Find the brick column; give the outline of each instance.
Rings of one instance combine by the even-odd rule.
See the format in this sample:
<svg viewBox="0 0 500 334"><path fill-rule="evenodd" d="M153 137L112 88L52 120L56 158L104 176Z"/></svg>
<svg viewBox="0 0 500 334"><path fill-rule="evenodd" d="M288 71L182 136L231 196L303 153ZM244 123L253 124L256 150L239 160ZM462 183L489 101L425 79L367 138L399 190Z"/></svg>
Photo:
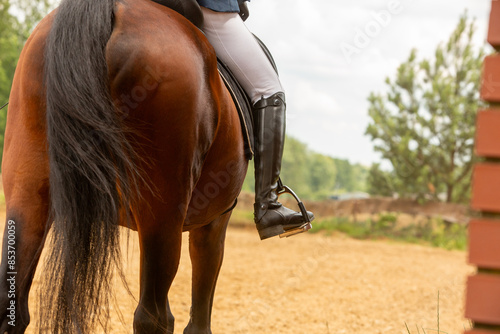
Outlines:
<svg viewBox="0 0 500 334"><path fill-rule="evenodd" d="M472 220L469 227L469 262L478 268L477 274L468 278L467 285L465 316L474 322L474 328L465 334L500 334L500 53L486 57L484 62L481 92L481 98L490 103L489 107L478 112L476 138L476 155L485 158L483 162L476 164L473 175L471 208L482 213L480 218ZM488 36L488 41L496 50L500 52L500 0L493 0L491 9Z"/></svg>

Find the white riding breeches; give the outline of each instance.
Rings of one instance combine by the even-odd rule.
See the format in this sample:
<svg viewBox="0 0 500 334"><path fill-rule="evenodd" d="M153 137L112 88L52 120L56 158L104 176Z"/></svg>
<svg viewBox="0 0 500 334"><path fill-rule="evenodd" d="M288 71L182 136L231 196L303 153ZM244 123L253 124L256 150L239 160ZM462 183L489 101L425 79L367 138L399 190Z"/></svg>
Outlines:
<svg viewBox="0 0 500 334"><path fill-rule="evenodd" d="M252 34L245 25L238 13L216 12L201 6L204 17L204 23L203 30L207 38L214 48L217 55L229 68L239 82L250 98L253 104L263 97L266 98L278 92L284 92L277 74L258 43Z"/></svg>

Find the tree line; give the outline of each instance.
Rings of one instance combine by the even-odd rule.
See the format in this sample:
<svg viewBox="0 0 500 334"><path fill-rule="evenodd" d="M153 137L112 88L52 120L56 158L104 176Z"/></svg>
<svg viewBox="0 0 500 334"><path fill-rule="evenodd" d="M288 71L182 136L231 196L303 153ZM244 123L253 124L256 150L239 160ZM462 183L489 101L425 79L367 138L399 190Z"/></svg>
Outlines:
<svg viewBox="0 0 500 334"><path fill-rule="evenodd" d="M360 164L354 164L345 159L335 158L315 152L309 149L306 144L290 136L287 136L284 151L281 176L283 183L291 187L302 199L319 200L326 199L336 194L351 192L365 191L369 168ZM254 192L254 178L252 164L250 164L249 171L242 190Z"/></svg>

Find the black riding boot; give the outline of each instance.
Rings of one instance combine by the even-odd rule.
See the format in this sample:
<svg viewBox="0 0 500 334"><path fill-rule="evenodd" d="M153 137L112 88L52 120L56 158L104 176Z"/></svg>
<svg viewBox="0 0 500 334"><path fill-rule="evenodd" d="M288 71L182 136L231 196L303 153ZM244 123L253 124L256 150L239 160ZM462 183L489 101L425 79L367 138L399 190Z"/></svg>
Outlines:
<svg viewBox="0 0 500 334"><path fill-rule="evenodd" d="M254 104L253 110L255 129L255 191L254 218L261 240L278 235L299 233L307 230L310 226L309 222L313 220L314 216L311 212L307 212L308 219L304 217L305 209L300 213L287 208L278 202L278 192L282 191L279 179L285 136L285 112L286 106L284 93L279 92L268 98L263 98Z"/></svg>

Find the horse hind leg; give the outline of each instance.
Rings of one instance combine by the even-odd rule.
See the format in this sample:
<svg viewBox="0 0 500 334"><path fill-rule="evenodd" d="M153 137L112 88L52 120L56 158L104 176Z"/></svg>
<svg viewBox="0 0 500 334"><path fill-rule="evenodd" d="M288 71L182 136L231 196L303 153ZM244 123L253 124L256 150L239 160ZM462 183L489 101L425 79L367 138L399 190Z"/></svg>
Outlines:
<svg viewBox="0 0 500 334"><path fill-rule="evenodd" d="M24 333L30 321L28 305L28 296L44 242L45 227L48 219L48 180L42 180L37 184L33 184L34 179L27 183L17 182L13 190L6 189L6 196L7 208L2 250L2 259L0 267L0 302L1 318L0 333L16 334ZM8 174L6 178L4 170L4 180L9 178ZM14 196L10 193L18 193Z"/></svg>
<svg viewBox="0 0 500 334"><path fill-rule="evenodd" d="M140 257L140 296L139 303L134 316L134 334L165 334L174 332L174 318L170 310L168 299L168 292L178 269L180 258L182 239L182 219L172 219L175 215L163 213L154 215L156 217L169 217L165 219L150 217L146 219L141 216L138 228L141 256Z"/></svg>
<svg viewBox="0 0 500 334"><path fill-rule="evenodd" d="M190 243L189 247L193 270L191 319L183 334L211 334L211 314L217 279L219 274L223 259L224 247L227 226L231 213L229 212L216 219L208 225L190 231Z"/></svg>

